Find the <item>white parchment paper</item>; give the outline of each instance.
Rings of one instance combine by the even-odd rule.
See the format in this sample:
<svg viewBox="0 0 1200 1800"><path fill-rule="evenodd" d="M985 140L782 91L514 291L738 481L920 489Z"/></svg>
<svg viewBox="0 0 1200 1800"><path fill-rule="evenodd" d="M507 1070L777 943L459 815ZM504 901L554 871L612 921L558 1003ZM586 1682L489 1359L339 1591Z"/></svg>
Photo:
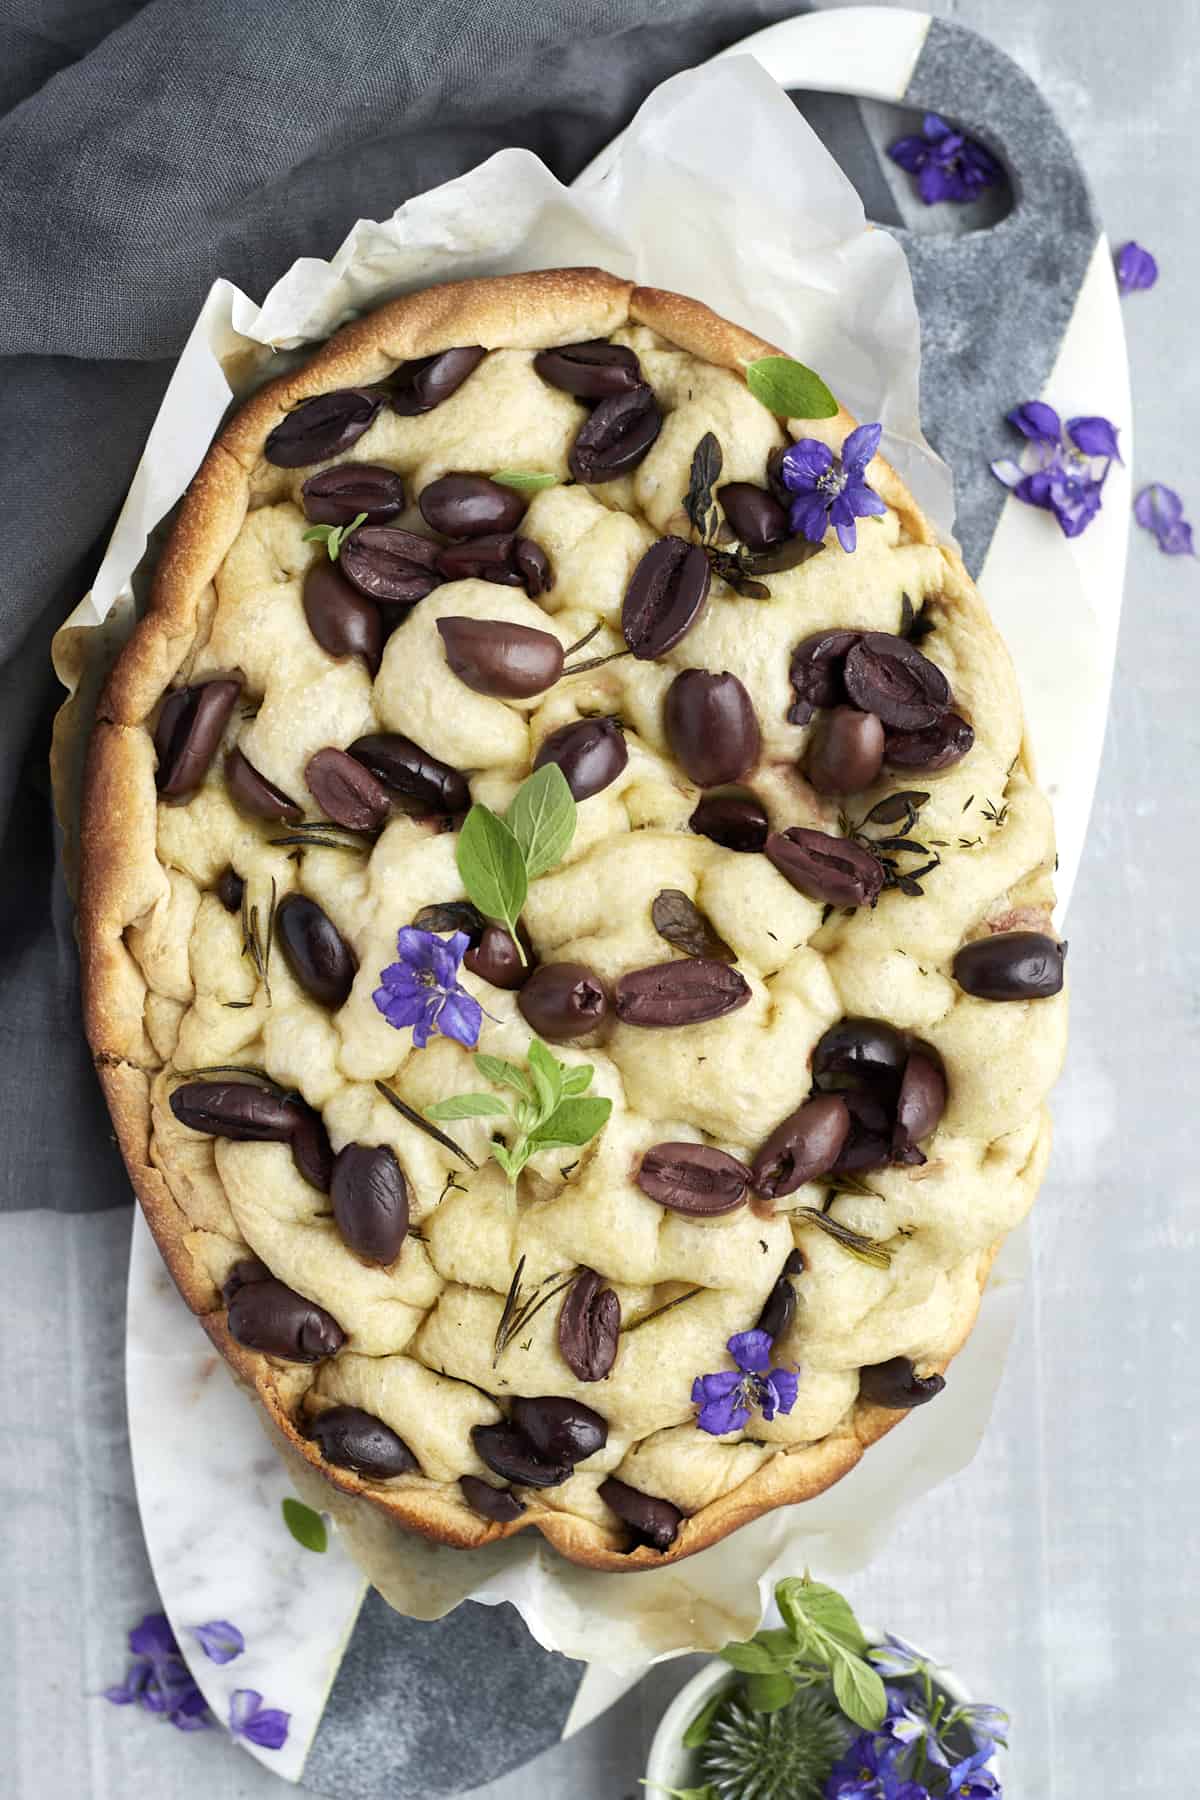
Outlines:
<svg viewBox="0 0 1200 1800"><path fill-rule="evenodd" d="M132 616L139 571L155 535L194 473L228 406L349 318L389 298L443 279L592 262L639 281L692 294L817 367L852 413L884 424L884 449L936 523L948 534L952 521L951 478L921 437L918 408L919 332L907 266L896 242L867 225L860 200L798 112L756 62L735 58L665 82L645 103L603 174L567 191L529 152L505 150L469 174L404 204L387 222L359 221L330 262L302 258L257 306L228 281L215 282L180 359L94 586L60 634L56 664L72 688L87 670L89 643L110 654L115 622ZM1024 1267L1023 1250L1011 1243L998 1261L974 1335L936 1406L916 1412L836 1487L803 1507L777 1511L675 1569L625 1577L572 1567L533 1533L470 1555L407 1538L369 1508L340 1498L306 1469L295 1477L312 1502L333 1515L354 1555L391 1604L414 1617L437 1617L464 1599L514 1603L539 1642L572 1656L630 1669L687 1649L716 1647L757 1627L773 1578L806 1565L833 1575L861 1565L918 1495L971 1460L986 1421L1013 1326ZM279 1530L276 1517L255 1520L250 1496L228 1493L229 1534ZM177 1467L181 1506L190 1473ZM180 1331L196 1331L181 1306Z"/></svg>

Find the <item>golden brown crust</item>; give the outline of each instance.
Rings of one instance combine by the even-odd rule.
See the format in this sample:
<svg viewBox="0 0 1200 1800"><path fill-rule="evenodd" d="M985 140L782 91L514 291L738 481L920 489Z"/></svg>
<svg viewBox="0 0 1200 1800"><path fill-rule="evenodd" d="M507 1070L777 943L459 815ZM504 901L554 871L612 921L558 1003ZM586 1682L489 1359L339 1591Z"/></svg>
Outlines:
<svg viewBox="0 0 1200 1800"><path fill-rule="evenodd" d="M686 1520L666 1557L643 1547L626 1553L621 1534L533 1501L522 1518L505 1527L483 1521L444 1487L383 1487L326 1464L295 1424L279 1366L231 1339L220 1294L187 1250L190 1223L150 1158L149 1072L159 1065L142 1023L146 985L123 934L162 899L167 884L155 852L154 750L145 724L164 691L187 661L203 622L205 595L244 519L249 499L249 474L267 434L295 405L320 392L377 381L400 361L470 341L494 348L606 336L628 323L641 324L712 363L738 370L775 348L691 299L625 282L596 269L568 269L445 285L400 298L342 329L302 367L264 386L223 428L190 487L155 578L150 607L117 662L102 694L84 781L80 926L85 1022L130 1177L167 1267L219 1351L257 1395L288 1442L340 1490L364 1498L401 1524L445 1545L474 1547L534 1526L568 1558L595 1569L627 1572L689 1557L771 1509L814 1497L844 1475L905 1415L859 1402L839 1428L817 1443L778 1454L738 1488ZM879 464L878 486L914 540L932 543L935 535L895 473ZM963 576L958 592L991 636L990 619ZM854 422L841 412L833 425L844 433ZM978 1272L981 1292L991 1257L984 1255Z"/></svg>

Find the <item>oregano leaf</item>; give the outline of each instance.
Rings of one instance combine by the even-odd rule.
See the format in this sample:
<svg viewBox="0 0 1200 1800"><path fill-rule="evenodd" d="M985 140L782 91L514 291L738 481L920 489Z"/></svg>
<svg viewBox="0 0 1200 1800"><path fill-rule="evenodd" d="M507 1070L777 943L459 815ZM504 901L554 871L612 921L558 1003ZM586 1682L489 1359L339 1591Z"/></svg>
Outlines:
<svg viewBox="0 0 1200 1800"><path fill-rule="evenodd" d="M530 1154L549 1148L577 1147L587 1143L602 1129L612 1111L612 1101L598 1096L564 1099L549 1117L532 1132L528 1141Z"/></svg>
<svg viewBox="0 0 1200 1800"><path fill-rule="evenodd" d="M328 1536L326 1525L321 1515L294 1497L288 1496L283 1499L281 1505L282 1516L289 1532L301 1546L314 1553L323 1553L327 1550Z"/></svg>
<svg viewBox="0 0 1200 1800"><path fill-rule="evenodd" d="M548 1119L558 1105L563 1096L564 1068L539 1039L535 1038L531 1041L528 1053L528 1065L535 1084L543 1119Z"/></svg>
<svg viewBox="0 0 1200 1800"><path fill-rule="evenodd" d="M468 1093L449 1098L425 1108L425 1116L438 1121L447 1121L496 1115L506 1116L508 1108L497 1096L480 1093Z"/></svg>
<svg viewBox="0 0 1200 1800"><path fill-rule="evenodd" d="M491 478L495 482L521 492L537 492L556 485L558 479L553 473L542 471L529 471L514 469L504 469L494 473Z"/></svg>
<svg viewBox="0 0 1200 1800"><path fill-rule="evenodd" d="M816 419L832 417L838 413L838 404L828 387L815 372L792 358L777 355L759 358L746 365L746 380L751 393L776 416L785 418Z"/></svg>
<svg viewBox="0 0 1200 1800"><path fill-rule="evenodd" d="M803 1578L790 1577L778 1582L775 1593L776 1606L793 1636L801 1628L810 1629L834 1639L850 1651L860 1654L868 1648L868 1642L848 1602L837 1591L826 1585Z"/></svg>

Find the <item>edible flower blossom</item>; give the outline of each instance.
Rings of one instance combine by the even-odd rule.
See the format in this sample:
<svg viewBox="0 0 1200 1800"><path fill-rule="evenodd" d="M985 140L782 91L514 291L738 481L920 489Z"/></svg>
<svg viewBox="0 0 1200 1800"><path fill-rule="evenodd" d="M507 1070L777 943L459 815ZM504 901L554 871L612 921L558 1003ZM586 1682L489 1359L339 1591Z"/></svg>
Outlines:
<svg viewBox="0 0 1200 1800"><path fill-rule="evenodd" d="M918 1651L899 1638L889 1633L882 1644L872 1646L866 1653L867 1659L883 1676L891 1678L924 1674L928 1666L927 1661Z"/></svg>
<svg viewBox="0 0 1200 1800"><path fill-rule="evenodd" d="M923 123L923 133L900 138L888 147L888 156L916 178L918 193L926 206L941 202L964 203L973 201L986 189L1001 182L1003 170L995 157L979 143L952 127L936 113L926 113Z"/></svg>
<svg viewBox="0 0 1200 1800"><path fill-rule="evenodd" d="M213 1722L203 1695L191 1676L165 1613L148 1614L127 1634L131 1659L123 1683L105 1689L102 1696L114 1705L137 1704L145 1710L165 1716L178 1730L189 1731L210 1728Z"/></svg>
<svg viewBox="0 0 1200 1800"><path fill-rule="evenodd" d="M458 931L444 939L432 932L409 926L400 929L397 940L399 960L381 971L381 985L372 993L375 1006L395 1029L412 1028L414 1047L424 1048L435 1031L471 1049L478 1043L483 1013L480 1004L459 983L457 977L462 959L471 942L466 932Z"/></svg>
<svg viewBox="0 0 1200 1800"><path fill-rule="evenodd" d="M241 1737L263 1749L279 1750L287 1740L291 1714L281 1710L262 1707L262 1694L249 1688L235 1690L231 1697L229 1711L229 1728L234 1737Z"/></svg>
<svg viewBox="0 0 1200 1800"><path fill-rule="evenodd" d="M1123 296L1133 292L1147 290L1155 285L1158 278L1158 265L1153 255L1135 242L1131 240L1121 247L1116 259L1116 272L1119 289Z"/></svg>
<svg viewBox="0 0 1200 1800"><path fill-rule="evenodd" d="M192 1628L192 1634L198 1641L205 1655L213 1662L222 1666L235 1659L245 1650L245 1640L239 1629L228 1621L220 1620L206 1623Z"/></svg>
<svg viewBox="0 0 1200 1800"><path fill-rule="evenodd" d="M897 1747L888 1739L865 1733L853 1740L831 1773L825 1789L827 1800L930 1800L928 1789L900 1773L896 1765Z"/></svg>
<svg viewBox="0 0 1200 1800"><path fill-rule="evenodd" d="M1137 522L1155 535L1160 551L1169 555L1195 555L1191 526L1183 516L1183 502L1178 493L1161 483L1153 483L1140 490L1134 504L1134 515Z"/></svg>
<svg viewBox="0 0 1200 1800"><path fill-rule="evenodd" d="M1038 456L1038 465L1029 471L1013 458L1000 458L990 464L993 473L1023 502L1051 512L1067 538L1079 536L1100 510L1103 486L1113 461L1121 462L1117 431L1110 421L1098 416L1077 416L1063 423L1055 409L1038 400L1020 405L1007 415L1008 420L1028 441Z"/></svg>
<svg viewBox="0 0 1200 1800"><path fill-rule="evenodd" d="M786 449L780 461L780 479L794 497L790 507L790 528L812 543L821 543L830 525L834 527L843 550L851 554L856 548L856 517L885 515L887 507L865 480L865 471L878 447L883 429L879 423L860 425L845 438L840 459L821 440L801 438Z"/></svg>
<svg viewBox="0 0 1200 1800"><path fill-rule="evenodd" d="M692 1402L700 1407L696 1424L714 1437L744 1428L756 1407L768 1423L779 1413L789 1414L794 1406L799 1386L796 1372L770 1366L774 1338L768 1332L756 1329L733 1335L726 1345L738 1369L698 1376L693 1383Z"/></svg>
<svg viewBox="0 0 1200 1800"><path fill-rule="evenodd" d="M992 1756L992 1746L988 1744L951 1768L947 1777L945 1792L946 1800L990 1800L1001 1795L1002 1790L995 1774L984 1766Z"/></svg>

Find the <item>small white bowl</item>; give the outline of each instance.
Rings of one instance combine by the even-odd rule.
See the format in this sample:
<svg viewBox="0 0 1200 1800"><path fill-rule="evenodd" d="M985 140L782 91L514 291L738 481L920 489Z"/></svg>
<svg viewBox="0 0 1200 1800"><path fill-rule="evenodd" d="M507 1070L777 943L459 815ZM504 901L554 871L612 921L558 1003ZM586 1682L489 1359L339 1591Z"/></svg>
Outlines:
<svg viewBox="0 0 1200 1800"><path fill-rule="evenodd" d="M701 1709L720 1687L736 1677L736 1672L724 1661L716 1659L709 1663L682 1689L664 1715L652 1740L646 1774L646 1800L654 1800L656 1788L684 1788L702 1785L698 1751L685 1748L682 1743L683 1734ZM958 1704L967 1704L971 1697L953 1672L927 1658L936 1674L937 1684ZM863 1627L871 1645L882 1643L885 1635L869 1627ZM998 1775L1003 1774L1003 1750L997 1749L993 1765Z"/></svg>

